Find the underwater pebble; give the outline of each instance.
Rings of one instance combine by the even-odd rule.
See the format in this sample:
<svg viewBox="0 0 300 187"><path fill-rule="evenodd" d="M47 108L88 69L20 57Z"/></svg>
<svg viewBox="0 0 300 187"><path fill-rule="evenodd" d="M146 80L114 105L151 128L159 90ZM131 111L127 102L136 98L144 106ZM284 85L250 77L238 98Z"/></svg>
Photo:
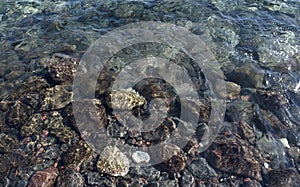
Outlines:
<svg viewBox="0 0 300 187"><path fill-rule="evenodd" d="M35 172L30 179L28 186L29 187L49 187L54 186L55 181L59 173L57 168L53 167L52 167L39 171Z"/></svg>
<svg viewBox="0 0 300 187"><path fill-rule="evenodd" d="M285 148L290 148L290 146L288 140L285 138L281 138L280 141L283 145Z"/></svg>
<svg viewBox="0 0 300 187"><path fill-rule="evenodd" d="M151 158L153 158L153 161L159 163L159 169L171 173L177 173L185 169L185 168L187 164L187 158L185 154L182 150L181 148L174 144L169 143L165 143L167 144L163 144L160 148L159 146L158 149L151 150L150 155L151 153Z"/></svg>
<svg viewBox="0 0 300 187"><path fill-rule="evenodd" d="M144 163L142 162L147 163L150 161L150 157L148 153L146 152L141 151L137 151L133 153L132 156L133 161L139 164L140 163Z"/></svg>
<svg viewBox="0 0 300 187"><path fill-rule="evenodd" d="M268 169L269 168L269 164L265 162L263 164L266 169Z"/></svg>
<svg viewBox="0 0 300 187"><path fill-rule="evenodd" d="M131 109L135 107L143 105L146 101L144 97L140 96L136 91L130 88L126 89L121 89L116 91L112 91L106 99L108 106L114 109L118 109L125 110Z"/></svg>
<svg viewBox="0 0 300 187"><path fill-rule="evenodd" d="M202 180L208 180L217 177L217 173L216 172L207 162L205 158L199 158L199 160L196 160L191 163L188 167L188 169L193 175L194 176Z"/></svg>
<svg viewBox="0 0 300 187"><path fill-rule="evenodd" d="M97 163L97 168L100 173L103 173L108 174L114 176L125 176L128 172L130 167L130 163L129 160L125 154L120 151L117 147L112 146L108 146L104 148L104 149L101 153L99 159Z"/></svg>

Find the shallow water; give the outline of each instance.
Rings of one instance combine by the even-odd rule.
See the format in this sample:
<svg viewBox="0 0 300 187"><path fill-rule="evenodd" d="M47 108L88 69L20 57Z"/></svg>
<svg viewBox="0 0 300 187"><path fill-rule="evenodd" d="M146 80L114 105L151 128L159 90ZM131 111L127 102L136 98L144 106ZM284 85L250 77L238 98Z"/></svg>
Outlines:
<svg viewBox="0 0 300 187"><path fill-rule="evenodd" d="M24 116L29 115L23 122L29 123L30 116L36 114L57 111L65 118L64 109L70 102L64 100L65 95L60 93L57 103L40 110L39 97L34 91L30 90L30 98L21 86L29 85L31 77L37 76L41 78L40 89L61 84L69 86L73 83L51 77L46 61L40 59L48 58L53 55L61 59L72 57L79 59L84 55L86 51L98 38L111 31L127 24L143 21L157 21L174 24L185 28L197 35L205 42L212 53L224 74L228 93L226 97L227 108L224 121L232 126L226 126L220 131L239 129L232 124L247 122L255 135L256 140L250 144L258 149L265 159L271 159L270 165L274 169L278 169L283 165L296 168L299 174L299 157L293 158L288 154L289 149L281 147L275 148L282 138L286 138L292 148L300 148L300 87L300 0L261 0L257 1L249 0L161 0L104 0L100 1L92 0L80 1L76 0L60 1L41 0L37 1L28 0L16 1L0 1L0 80L1 120L0 127L1 139L5 135L16 137L20 143L28 136L20 136L24 124L15 121L16 117L8 115L14 108L16 102L26 100L26 106L30 108ZM152 46L148 44L126 48L108 63L114 64L110 67L116 72L128 64L123 61L156 54L161 57L170 58L182 54L167 46ZM12 168L6 173L1 170L6 164L0 164L0 173L3 178L7 177L7 181L26 181L17 183L21 186L27 184L28 176L17 180L10 176L16 167ZM72 129L72 133L67 134L74 139L78 138L78 133L69 123L68 128ZM1 152L8 152L5 144L0 142ZM55 144L72 144L73 140L67 138L66 142L52 143ZM29 134L32 141L37 141L35 133ZM192 75L196 69L190 70L188 65L183 65ZM259 182L263 185L269 183L266 178ZM66 140L58 135L53 135L54 139ZM47 166L52 165L54 159L48 160ZM201 94L207 88L200 85ZM237 176L245 176L249 175L242 172ZM20 166L20 171L28 166ZM34 148L32 152L36 152L38 148ZM268 141L272 142L268 148ZM39 170L45 166L38 166ZM180 57L179 60L188 60ZM102 97L102 92L97 93ZM31 168L31 174L35 171ZM224 173L232 173L231 170ZM22 150L26 148L16 148Z"/></svg>

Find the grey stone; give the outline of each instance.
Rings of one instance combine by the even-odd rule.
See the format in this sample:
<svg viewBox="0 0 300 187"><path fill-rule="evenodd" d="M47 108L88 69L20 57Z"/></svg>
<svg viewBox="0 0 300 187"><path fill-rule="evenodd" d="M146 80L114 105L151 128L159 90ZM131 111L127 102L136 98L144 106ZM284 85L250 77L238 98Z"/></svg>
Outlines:
<svg viewBox="0 0 300 187"><path fill-rule="evenodd" d="M209 180L211 178L217 177L217 173L216 172L207 162L205 158L201 158L201 156L199 159L194 161L188 166L188 170L196 177L203 180Z"/></svg>

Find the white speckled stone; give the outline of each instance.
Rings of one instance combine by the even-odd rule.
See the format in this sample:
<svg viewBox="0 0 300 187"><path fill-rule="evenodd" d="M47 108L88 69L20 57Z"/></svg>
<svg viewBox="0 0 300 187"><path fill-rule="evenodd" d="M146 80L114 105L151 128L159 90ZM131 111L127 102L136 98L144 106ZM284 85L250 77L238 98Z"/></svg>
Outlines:
<svg viewBox="0 0 300 187"><path fill-rule="evenodd" d="M150 161L150 157L148 153L146 152L141 151L137 151L133 153L132 156L133 161L138 164L143 163L148 163Z"/></svg>

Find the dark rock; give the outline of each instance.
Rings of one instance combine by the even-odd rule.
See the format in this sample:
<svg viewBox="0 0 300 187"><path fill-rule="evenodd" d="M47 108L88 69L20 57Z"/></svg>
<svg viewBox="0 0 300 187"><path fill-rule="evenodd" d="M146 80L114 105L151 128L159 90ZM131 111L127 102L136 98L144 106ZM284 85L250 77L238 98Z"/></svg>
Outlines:
<svg viewBox="0 0 300 187"><path fill-rule="evenodd" d="M10 107L7 113L6 117L6 121L8 125L8 126L16 128L20 128L25 124L27 120L33 112L32 108L22 103L17 101L14 105Z"/></svg>
<svg viewBox="0 0 300 187"><path fill-rule="evenodd" d="M159 186L167 186L165 187L169 186L172 187L170 186L175 187L179 187L178 181L176 180L166 180L162 181L159 181Z"/></svg>
<svg viewBox="0 0 300 187"><path fill-rule="evenodd" d="M80 173L73 171L75 170L70 169L66 169L62 171L61 171L58 176L56 182L56 186L63 187L70 187L68 186L77 187L81 187L85 185L85 183L84 179L81 175Z"/></svg>
<svg viewBox="0 0 300 187"><path fill-rule="evenodd" d="M296 169L292 168L287 168L289 169L281 169L271 170L269 173L269 187L298 187L300 183L300 176Z"/></svg>
<svg viewBox="0 0 300 187"><path fill-rule="evenodd" d="M205 156L208 161L214 168L219 169L226 172L238 175L252 177L260 181L262 181L261 169L261 165L262 159L260 154L257 149L241 139L233 138L228 138L224 136L219 136L208 150L206 151Z"/></svg>
<svg viewBox="0 0 300 187"><path fill-rule="evenodd" d="M65 166L70 168L75 169L78 167L80 167L82 163L86 162L90 157L91 159L92 149L85 141L81 140L80 141L73 145L68 151L65 155L63 159L63 162Z"/></svg>
<svg viewBox="0 0 300 187"><path fill-rule="evenodd" d="M262 186L258 181L254 180L247 181L249 180L246 180L250 178L246 178L245 180L244 178L244 182L239 186L242 187L262 187Z"/></svg>
<svg viewBox="0 0 300 187"><path fill-rule="evenodd" d="M205 158L201 158L201 156L199 159L194 161L188 166L188 170L193 174L193 176L204 181L206 181L212 178L216 178L218 176L216 172L207 162Z"/></svg>
<svg viewBox="0 0 300 187"><path fill-rule="evenodd" d="M73 81L75 73L76 68L80 60L76 58L71 56L59 53L57 53L49 57L42 58L40 63L43 64L46 71L46 76L48 76L54 81L61 83L70 83Z"/></svg>
<svg viewBox="0 0 300 187"><path fill-rule="evenodd" d="M232 71L234 72L232 72L227 75L226 75L229 79L230 80L240 85L241 87L246 88L264 88L266 87L265 82L265 78L266 74L264 70L262 70L258 65L251 63L249 63L237 68Z"/></svg>
<svg viewBox="0 0 300 187"><path fill-rule="evenodd" d="M160 175L160 171L152 167L132 167L131 169L130 167L129 175L136 176L134 177L144 178L148 181L154 181L158 180Z"/></svg>
<svg viewBox="0 0 300 187"><path fill-rule="evenodd" d="M225 115L226 115L225 118L227 121L234 122L239 122L244 121L250 124L253 118L253 111L251 102L238 100L234 100L233 102L229 103L228 102L227 109Z"/></svg>
<svg viewBox="0 0 300 187"><path fill-rule="evenodd" d="M185 154L177 145L168 143L169 144L162 144L158 149L152 150L151 149L150 155L154 162L159 163L159 169L163 170L161 171L166 171L172 173L176 173L181 171L184 169L185 169L187 162L187 158Z"/></svg>
<svg viewBox="0 0 300 187"><path fill-rule="evenodd" d="M188 171L183 171L180 182L180 186L189 187L191 187L195 185L195 179L192 174Z"/></svg>
<svg viewBox="0 0 300 187"><path fill-rule="evenodd" d="M269 133L268 134L264 134L261 138L256 141L256 146L260 151L262 155L266 158L267 158L271 161L270 165L271 163L272 168L279 168L281 164L285 165L286 163L286 154L283 146L281 142L277 140Z"/></svg>
<svg viewBox="0 0 300 187"><path fill-rule="evenodd" d="M99 176L101 175L97 172L89 172L86 176L87 180L87 184L95 186L99 186L108 187L113 186L113 185L112 181L106 178Z"/></svg>

